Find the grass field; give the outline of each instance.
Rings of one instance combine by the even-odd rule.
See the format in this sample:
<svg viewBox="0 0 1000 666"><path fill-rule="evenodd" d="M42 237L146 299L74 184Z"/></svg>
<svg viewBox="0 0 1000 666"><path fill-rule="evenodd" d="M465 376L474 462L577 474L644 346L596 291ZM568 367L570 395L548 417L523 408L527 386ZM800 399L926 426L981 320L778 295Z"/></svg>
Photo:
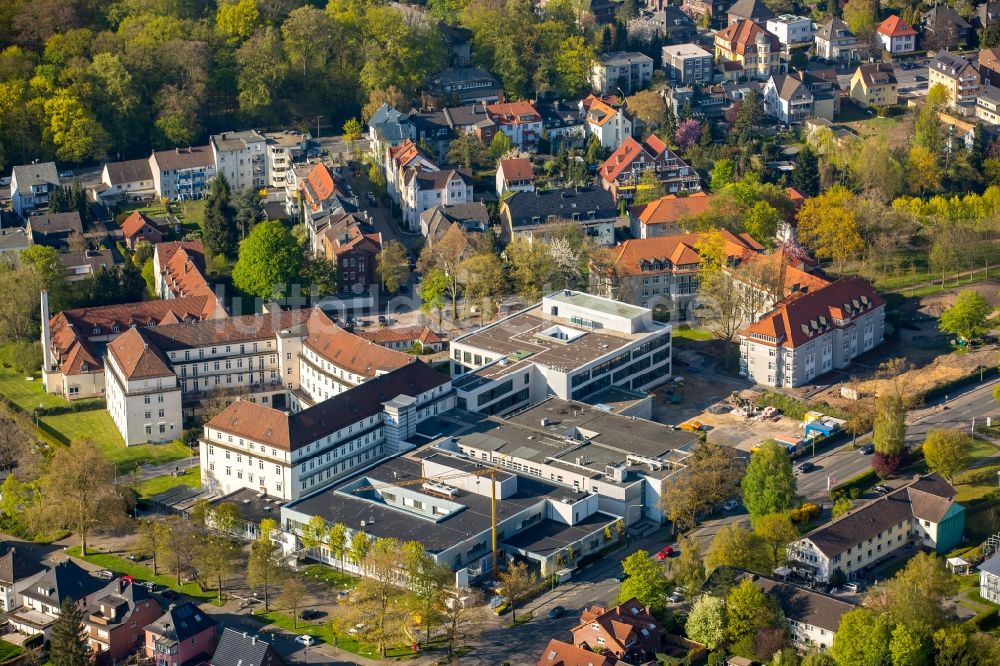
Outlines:
<svg viewBox="0 0 1000 666"><path fill-rule="evenodd" d="M0 663L4 663L17 656L22 654L24 650L22 647L4 640L0 640Z"/></svg>
<svg viewBox="0 0 1000 666"><path fill-rule="evenodd" d="M996 502L997 492L997 472L1000 468L1000 448L988 441L976 440L972 451L967 469L955 476L954 483L957 493L954 499L966 507L965 534L971 543L977 543L1000 530L1000 508Z"/></svg>
<svg viewBox="0 0 1000 666"><path fill-rule="evenodd" d="M203 591L198 584L194 582L178 585L174 576L167 574L159 574L154 576L150 568L143 563L137 563L113 555L97 553L81 558L79 546L75 546L67 549L67 554L103 568L122 574L131 575L137 580L152 581L198 600L212 600L217 598L217 592L213 590Z"/></svg>
<svg viewBox="0 0 1000 666"><path fill-rule="evenodd" d="M200 472L198 468L194 468L185 472L178 476L170 475L166 475L149 479L140 483L136 486L136 490L142 498L152 497L165 491L182 485L186 485L192 487L196 487L200 486Z"/></svg>
<svg viewBox="0 0 1000 666"><path fill-rule="evenodd" d="M126 206L122 208L122 212L115 219L123 218L135 210L149 217L155 218L170 215L176 216L180 221L182 229L181 235L194 231L200 230L204 219L204 213L206 205L206 200L186 201L179 203L170 203L166 209L158 200L151 202Z"/></svg>
<svg viewBox="0 0 1000 666"><path fill-rule="evenodd" d="M714 339L712 333L702 328L694 328L685 324L673 328L672 332L674 337L693 341L706 341Z"/></svg>

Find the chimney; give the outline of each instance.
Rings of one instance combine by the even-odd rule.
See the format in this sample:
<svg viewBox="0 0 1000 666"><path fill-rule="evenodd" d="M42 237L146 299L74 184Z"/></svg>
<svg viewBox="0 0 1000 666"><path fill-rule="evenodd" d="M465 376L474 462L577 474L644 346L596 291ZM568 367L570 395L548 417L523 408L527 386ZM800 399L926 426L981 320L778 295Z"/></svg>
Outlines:
<svg viewBox="0 0 1000 666"><path fill-rule="evenodd" d="M49 322L49 306L47 290L42 290L40 295L41 301L41 332L42 340L41 340L43 355L43 371L47 371L51 369L52 365L51 352L51 336Z"/></svg>

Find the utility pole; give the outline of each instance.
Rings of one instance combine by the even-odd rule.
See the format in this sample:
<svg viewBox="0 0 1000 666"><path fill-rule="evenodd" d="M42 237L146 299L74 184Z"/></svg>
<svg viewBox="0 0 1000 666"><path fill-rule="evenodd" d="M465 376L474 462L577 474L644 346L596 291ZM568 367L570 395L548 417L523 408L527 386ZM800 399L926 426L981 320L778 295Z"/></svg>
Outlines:
<svg viewBox="0 0 1000 666"><path fill-rule="evenodd" d="M316 140L318 141L320 137L320 120L324 117L320 115L318 115L316 121L317 131L316 136Z"/></svg>

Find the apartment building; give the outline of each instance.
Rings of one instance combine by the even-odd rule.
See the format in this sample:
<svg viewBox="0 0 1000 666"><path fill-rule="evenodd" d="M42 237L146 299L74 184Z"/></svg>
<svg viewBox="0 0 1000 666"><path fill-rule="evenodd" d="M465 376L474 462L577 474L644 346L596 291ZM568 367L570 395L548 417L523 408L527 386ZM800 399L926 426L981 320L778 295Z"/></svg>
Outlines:
<svg viewBox="0 0 1000 666"><path fill-rule="evenodd" d="M403 178L408 170L433 171L439 170L438 166L411 140L407 139L397 145L387 147L386 151L385 168L387 191L390 197L399 204L403 187Z"/></svg>
<svg viewBox="0 0 1000 666"><path fill-rule="evenodd" d="M1000 125L1000 88L987 84L984 85L976 101L975 114L977 118L987 123L994 125Z"/></svg>
<svg viewBox="0 0 1000 666"><path fill-rule="evenodd" d="M604 148L611 150L617 147L625 137L631 136L634 128L634 120L625 112L625 106L613 98L604 99L590 95L579 102L579 109L584 121L585 135L593 135L597 137Z"/></svg>
<svg viewBox="0 0 1000 666"><path fill-rule="evenodd" d="M425 170L411 168L406 170L403 175L400 192L400 202L405 224L410 231L418 231L420 227L420 217L426 211L440 205L473 204L473 183L470 171L465 169Z"/></svg>
<svg viewBox="0 0 1000 666"><path fill-rule="evenodd" d="M97 594L92 603L83 610L83 621L84 637L93 655L95 663L101 666L110 666L121 661L140 648L144 642L144 627L160 616L162 611L161 606L147 589L126 578L116 578Z"/></svg>
<svg viewBox="0 0 1000 666"><path fill-rule="evenodd" d="M486 104L485 108L490 120L495 124L498 130L504 132L511 140L514 146L520 149L529 150L533 149L541 137L543 121L541 116L530 101L523 100L514 102ZM472 165L462 165L468 168Z"/></svg>
<svg viewBox="0 0 1000 666"><path fill-rule="evenodd" d="M681 233L681 222L711 210L714 196L704 192L695 192L688 196L679 197L675 194L669 194L647 204L630 208L630 230L634 238L642 239L668 235L676 235Z"/></svg>
<svg viewBox="0 0 1000 666"><path fill-rule="evenodd" d="M701 191L701 180L699 174L680 158L655 134L651 134L641 142L628 135L600 167L599 172L603 188L611 193L616 201L624 200L627 206L634 199L637 191L644 186L642 182L643 175L651 170L668 193L687 193Z"/></svg>
<svg viewBox="0 0 1000 666"><path fill-rule="evenodd" d="M208 194L211 180L216 174L215 154L211 145L197 147L181 148L153 152L149 160L150 167L157 195L171 200L180 199L200 199Z"/></svg>
<svg viewBox="0 0 1000 666"><path fill-rule="evenodd" d="M858 571L888 558L897 551L912 544L932 549L938 554L950 551L961 542L965 518L965 508L954 500L956 490L937 473L914 477L912 481L880 498L871 501L813 530L788 546L787 553L790 568L817 581L826 582L837 568L849 579L853 579Z"/></svg>
<svg viewBox="0 0 1000 666"><path fill-rule="evenodd" d="M653 321L651 310L576 291L562 290L546 296L537 304L451 340L452 372L460 398L465 398L465 408L489 414L500 414L541 401L548 394L565 399L579 400L612 386L639 391L654 387L668 380L671 373L671 326Z"/></svg>
<svg viewBox="0 0 1000 666"><path fill-rule="evenodd" d="M102 595L109 582L96 577L71 560L64 560L49 567L20 592L22 605L11 611L7 616L9 627L13 631L30 636L41 633L46 641L50 639L52 626L60 614L62 604L68 599L77 604L82 610L89 607Z"/></svg>
<svg viewBox="0 0 1000 666"><path fill-rule="evenodd" d="M712 53L693 43L665 45L662 50L662 59L663 67L671 81L681 84L699 84L710 83L714 76L714 59Z"/></svg>
<svg viewBox="0 0 1000 666"><path fill-rule="evenodd" d="M194 240L163 242L154 245L153 264L155 290L159 298L164 300L198 296L206 297L216 302L221 311L222 307L205 275L205 261L203 244L199 238Z"/></svg>
<svg viewBox="0 0 1000 666"><path fill-rule="evenodd" d="M966 59L942 50L930 62L928 66L928 90L936 85L942 85L948 93L948 105L953 109L964 115L971 115L975 113L976 100L983 84L978 70Z"/></svg>
<svg viewBox="0 0 1000 666"><path fill-rule="evenodd" d="M777 37L780 43L787 53L790 47L813 43L816 32L816 27L811 18L804 16L799 16L788 14L783 14L778 16L767 19L765 23L766 29Z"/></svg>
<svg viewBox="0 0 1000 666"><path fill-rule="evenodd" d="M861 278L843 278L817 290L795 295L778 303L777 307L740 332L740 373L760 384L775 386L796 387L813 381L816 377L832 370L846 367L853 359L880 344L884 340L885 301Z"/></svg>
<svg viewBox="0 0 1000 666"><path fill-rule="evenodd" d="M416 361L310 406L304 401L294 404L292 411L283 411L259 402L236 400L206 424L200 442L202 484L216 494L224 495L243 489L250 489L284 500L297 500L411 447L408 442L420 422L454 407L454 398L448 378L420 361Z"/></svg>
<svg viewBox="0 0 1000 666"><path fill-rule="evenodd" d="M821 58L848 63L860 61L867 50L867 46L860 41L850 30L846 23L842 19L835 17L828 17L817 31L814 38L816 55Z"/></svg>
<svg viewBox="0 0 1000 666"><path fill-rule="evenodd" d="M28 587L45 572L46 568L38 557L28 553L23 548L9 547L3 556L0 556L0 612L7 613L22 605L23 601L21 592Z"/></svg>
<svg viewBox="0 0 1000 666"><path fill-rule="evenodd" d="M257 190L268 186L268 170L267 139L255 130L236 132L232 131L210 136L210 143L215 163L216 173L224 175L232 189L251 188Z"/></svg>
<svg viewBox="0 0 1000 666"><path fill-rule="evenodd" d="M620 90L627 95L648 88L651 82L654 62L652 58L640 52L612 52L601 54L592 66L591 75L591 82L594 92L599 95L613 94Z"/></svg>
<svg viewBox="0 0 1000 666"><path fill-rule="evenodd" d="M831 80L806 72L797 71L789 74L772 75L764 86L763 97L765 113L780 122L787 124L797 124L811 118L817 117L832 121L840 109L840 90L835 78Z"/></svg>
<svg viewBox="0 0 1000 666"><path fill-rule="evenodd" d="M543 241L549 239L551 233L562 225L580 226L584 233L599 245L610 246L614 244L614 230L618 217L618 208L611 194L605 190L594 187L576 187L534 192L517 192L502 201L500 210L501 234L506 241L516 236L532 242L537 238Z"/></svg>
<svg viewBox="0 0 1000 666"><path fill-rule="evenodd" d="M288 185L288 176L293 164L306 154L311 137L310 133L300 133L295 131L285 130L286 131L272 132L263 134L266 143L267 177L267 187L283 189Z"/></svg>
<svg viewBox="0 0 1000 666"><path fill-rule="evenodd" d="M895 106L898 101L898 84L893 66L885 62L860 65L852 76L850 84L850 98L863 107L876 107Z"/></svg>
<svg viewBox="0 0 1000 666"><path fill-rule="evenodd" d="M11 202L12 208L16 214L22 217L26 217L35 209L48 207L49 196L52 190L61 184L55 162L45 162L26 165L13 166L10 186Z"/></svg>
<svg viewBox="0 0 1000 666"><path fill-rule="evenodd" d="M715 58L718 63L735 63L740 75L754 79L765 80L776 74L780 74L782 70L780 55L780 44L776 36L754 21L746 19L741 19L715 34Z"/></svg>
<svg viewBox="0 0 1000 666"><path fill-rule="evenodd" d="M372 286L380 285L380 279L376 269L377 254L382 250L382 237L380 232L366 233L362 229L354 215L345 215L341 219L326 225L320 235L323 248L323 256L337 267L337 288L340 293L352 295L368 291Z"/></svg>

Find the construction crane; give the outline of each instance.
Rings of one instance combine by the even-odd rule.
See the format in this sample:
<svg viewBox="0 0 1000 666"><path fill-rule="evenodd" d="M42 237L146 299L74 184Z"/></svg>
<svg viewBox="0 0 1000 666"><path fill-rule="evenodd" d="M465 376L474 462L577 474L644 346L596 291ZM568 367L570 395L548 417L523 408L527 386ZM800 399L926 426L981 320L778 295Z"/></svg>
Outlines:
<svg viewBox="0 0 1000 666"><path fill-rule="evenodd" d="M471 476L476 477L488 477L491 481L491 535L493 576L495 580L498 573L497 564L497 512L496 479L497 473L507 471L496 465L484 465L471 471L465 472L458 472L442 476L430 477L419 477L411 479L389 482L378 485L368 485L355 488L351 492L356 493L373 490L379 490L391 487L402 487L447 481Z"/></svg>

